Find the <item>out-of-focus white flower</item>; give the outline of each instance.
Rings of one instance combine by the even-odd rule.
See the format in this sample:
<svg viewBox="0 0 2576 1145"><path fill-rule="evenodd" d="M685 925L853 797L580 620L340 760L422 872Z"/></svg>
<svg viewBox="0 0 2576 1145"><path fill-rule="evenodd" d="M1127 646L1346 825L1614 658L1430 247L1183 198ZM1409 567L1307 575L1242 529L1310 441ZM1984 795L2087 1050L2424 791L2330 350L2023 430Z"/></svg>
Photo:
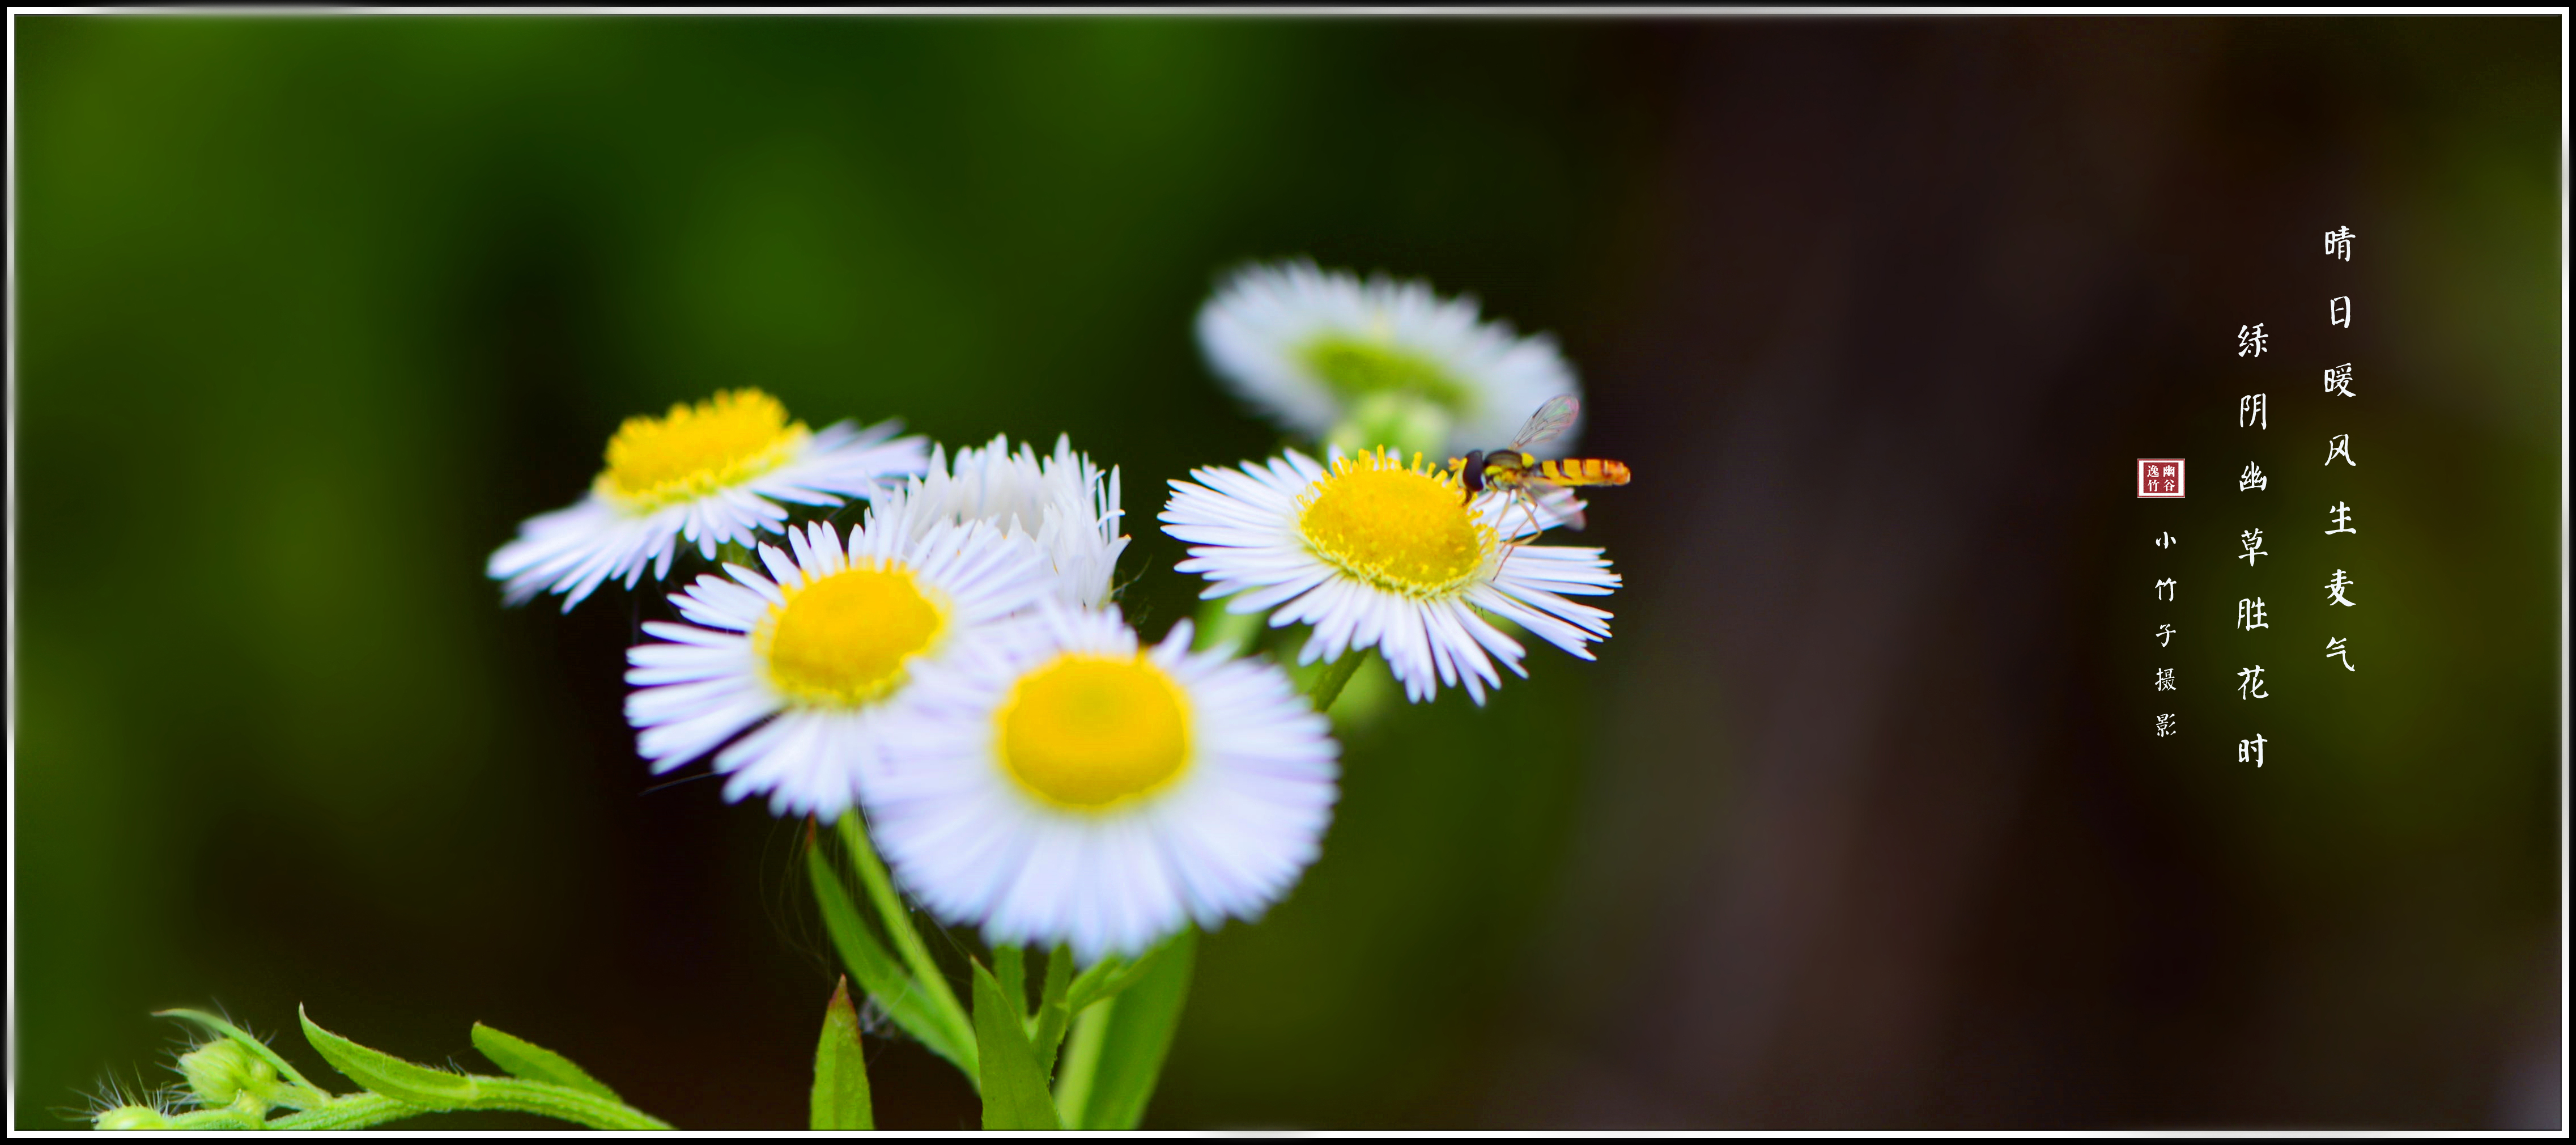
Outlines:
<svg viewBox="0 0 2576 1145"><path fill-rule="evenodd" d="M1282 897L1317 855L1336 795L1337 749L1327 727L1274 664L1188 651L1191 626L1184 620L1160 645L1145 649L1115 611L1076 610L1049 603L1010 634L924 672L919 697L892 748L860 788L872 835L905 888L946 921L979 924L994 945L1067 943L1083 963L1112 953L1136 955L1184 925L1254 917Z"/></svg>
<svg viewBox="0 0 2576 1145"><path fill-rule="evenodd" d="M488 560L487 575L504 582L505 601L517 605L542 592L562 593L566 612L612 577L632 588L648 566L657 580L667 577L680 540L691 542L710 560L724 543L749 545L761 529L775 530L789 517L783 503L828 506L872 496L884 480L921 472L927 447L920 437L896 438L892 421L863 429L844 421L816 433L789 419L782 404L762 391L728 390L693 405L674 405L664 417L629 417L608 443L605 467L582 502L532 518Z"/></svg>
<svg viewBox="0 0 2576 1145"><path fill-rule="evenodd" d="M1174 494L1161 516L1166 533L1192 545L1177 569L1211 578L1203 598L1231 597L1229 612L1270 611L1271 626L1312 625L1299 662L1340 657L1347 649L1376 647L1414 702L1430 700L1440 685L1462 686L1481 705L1486 687L1501 683L1489 655L1522 676L1522 647L1479 614L1502 616L1581 659L1592 659L1587 643L1608 637L1609 612L1566 599L1567 595L1606 595L1621 583L1598 548L1518 544L1554 522L1553 507L1580 508L1570 496L1534 505L1491 495L1469 503L1453 473L1380 453L1334 458L1329 468L1292 450L1280 458L1235 469L1201 468L1191 482L1173 481Z"/></svg>
<svg viewBox="0 0 2576 1145"><path fill-rule="evenodd" d="M1059 581L1058 599L1075 606L1098 607L1108 602L1117 560L1132 539L1119 532L1123 517L1119 471L1114 466L1104 474L1087 456L1076 452L1061 435L1051 455L1041 458L1025 442L1014 453L1003 435L985 446L961 448L951 461L935 447L926 472L881 495L879 504L890 512L898 502L904 506L903 515L917 532L941 522L985 521L1008 534L1030 538L1046 556Z"/></svg>
<svg viewBox="0 0 2576 1145"><path fill-rule="evenodd" d="M1322 271L1307 262L1250 266L1234 274L1203 307L1196 320L1199 343L1213 369L1236 393L1292 430L1319 439L1354 424L1393 429L1415 448L1445 449L1450 456L1504 444L1530 414L1553 396L1579 394L1576 378L1550 337L1517 337L1505 323L1482 321L1473 298L1440 299L1427 283ZM1573 442L1571 434L1538 451L1556 457ZM1352 449L1408 442L1367 440L1341 443Z"/></svg>
<svg viewBox="0 0 2576 1145"><path fill-rule="evenodd" d="M642 627L659 640L630 649L626 714L638 731L639 751L658 774L715 751L714 769L729 776L725 798L768 792L774 812L835 818L852 804L861 773L883 748L887 728L905 709L921 669L990 638L998 623L1048 598L1054 586L1033 543L982 523L937 522L916 531L902 515L874 511L843 542L831 525L819 522L788 531L789 551L763 544L757 552L769 575L728 564L729 579L706 574L670 600L690 623L648 622Z"/></svg>

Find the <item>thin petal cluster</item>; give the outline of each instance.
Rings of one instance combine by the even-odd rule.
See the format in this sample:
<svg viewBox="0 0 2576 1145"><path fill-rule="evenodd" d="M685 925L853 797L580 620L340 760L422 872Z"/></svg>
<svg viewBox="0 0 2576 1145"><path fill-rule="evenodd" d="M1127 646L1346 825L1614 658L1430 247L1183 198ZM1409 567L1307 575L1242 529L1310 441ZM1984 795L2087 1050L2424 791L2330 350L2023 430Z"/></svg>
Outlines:
<svg viewBox="0 0 2576 1145"><path fill-rule="evenodd" d="M1270 612L1270 625L1307 624L1314 630L1300 653L1300 663L1338 657L1350 648L1377 648L1413 702L1429 701L1440 686L1461 686L1481 705L1486 687L1500 684L1494 661L1522 676L1522 646L1484 617L1502 617L1583 660L1593 659L1587 644L1608 637L1609 612L1567 598L1608 594L1621 584L1599 548L1518 544L1553 520L1529 518L1522 503L1489 495L1463 511L1493 542L1453 584L1410 591L1355 575L1320 552L1301 519L1319 489L1339 472L1292 450L1268 462L1193 471L1194 481L1178 481L1162 519L1166 532L1192 546L1178 570L1210 578L1204 599L1231 597L1229 612Z"/></svg>
<svg viewBox="0 0 2576 1145"><path fill-rule="evenodd" d="M925 674L908 738L873 771L861 792L876 841L901 881L925 906L947 921L978 924L993 944L1066 942L1085 963L1111 953L1136 954L1191 921L1210 928L1229 918L1254 918L1284 895L1317 856L1336 796L1337 750L1327 727L1275 665L1189 651L1190 625L1184 620L1161 644L1145 648L1115 610L1069 609L1049 604L1007 636ZM1018 734L1013 705L1037 677L1070 661L1159 677L1177 692L1185 744L1173 777L1106 806L1069 806L1028 781L1026 763L1010 756Z"/></svg>
<svg viewBox="0 0 2576 1145"><path fill-rule="evenodd" d="M789 519L788 505L834 506L875 496L888 481L922 472L928 444L919 437L898 437L894 421L863 428L843 421L809 434L798 427L781 435L775 461L759 470L667 504L618 496L606 473L582 500L567 508L534 517L521 524L517 537L491 555L486 575L503 582L505 600L515 606L541 593L561 593L565 612L613 578L631 589L649 568L656 580L666 580L679 547L684 541L710 561L723 543L750 545L761 531L776 531Z"/></svg>
<svg viewBox="0 0 2576 1145"><path fill-rule="evenodd" d="M1026 443L1012 451L1005 436L996 436L987 446L960 448L952 460L934 446L926 472L883 495L887 504L900 499L914 528L923 529L941 521L986 521L1009 535L1028 537L1042 550L1059 583L1058 598L1068 604L1095 608L1106 604L1113 587L1115 564L1132 539L1120 532L1122 519L1120 474L1114 466L1104 473L1089 457L1073 450L1067 438L1060 436L1051 455L1041 457Z"/></svg>
<svg viewBox="0 0 2576 1145"><path fill-rule="evenodd" d="M884 751L890 726L904 716L922 670L978 644L994 627L1049 596L1053 586L1035 545L981 523L936 522L916 531L903 519L872 516L843 540L831 525L817 522L788 532L788 550L764 544L757 551L768 574L728 564L725 577L706 575L670 599L689 623L647 622L643 629L658 640L629 650L627 717L639 731L639 751L659 774L715 751L714 769L730 776L724 792L728 801L767 792L774 812L835 818L853 803L861 772ZM779 645L780 627L793 594L854 567L903 575L938 613L935 626L879 693L857 700L820 700L796 687Z"/></svg>

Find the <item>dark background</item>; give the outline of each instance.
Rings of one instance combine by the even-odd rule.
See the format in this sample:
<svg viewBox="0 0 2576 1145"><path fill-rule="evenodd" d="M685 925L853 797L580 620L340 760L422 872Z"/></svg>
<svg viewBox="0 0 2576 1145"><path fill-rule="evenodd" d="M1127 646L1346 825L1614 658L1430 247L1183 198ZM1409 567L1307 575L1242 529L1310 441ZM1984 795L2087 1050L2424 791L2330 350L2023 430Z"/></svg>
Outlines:
<svg viewBox="0 0 2576 1145"><path fill-rule="evenodd" d="M162 1081L163 1006L217 1003L306 1062L294 1012L406 1057L471 1065L476 1019L555 1047L683 1127L801 1127L813 1035L834 974L798 872L799 826L645 774L617 708L638 601L613 589L573 613L501 608L481 564L521 519L578 497L618 419L735 385L767 387L810 423L894 415L950 444L1061 433L1126 475L1128 614L1154 634L1192 605L1153 520L1165 480L1277 446L1206 377L1188 323L1220 272L1253 257L1421 275L1563 345L1588 386L1589 452L1630 461L1639 483L1597 499L1592 533L1628 580L1597 666L1537 650L1529 684L1346 721L1347 783L1323 859L1266 921L1213 936L1149 1126L1726 1127L2553 1126L2560 1115L2560 21L2550 18L1683 20L18 18L14 1126L56 1128L104 1073ZM934 1129L975 1123L966 1086L913 1044L872 1042L881 1122ZM2137 456L2190 457L2191 498L2136 501ZM2277 595L2276 644L2226 630L2239 586ZM2282 541L2260 571L2224 559L2253 524ZM2272 657L2273 700L2237 700L2234 669ZM2322 614L2325 568L2350 568L2360 609ZM2350 501L2362 534L2322 538L2324 499ZM2274 394L2269 430L2236 428L2237 396ZM2261 320L2277 339L2264 359L2236 357L2235 330ZM2319 398L2318 369L2347 360L2358 399ZM2335 432L2353 433L2357 470L2312 468ZM2262 501L2228 480L2249 459L2280 476ZM2361 671L2313 662L2331 620ZM2335 225L2359 233L2349 265L2318 254ZM2324 328L2327 295L2356 297L2354 329ZM2148 679L2171 663L2185 690L2160 707ZM2259 772L2233 753L2256 730L2272 743Z"/></svg>

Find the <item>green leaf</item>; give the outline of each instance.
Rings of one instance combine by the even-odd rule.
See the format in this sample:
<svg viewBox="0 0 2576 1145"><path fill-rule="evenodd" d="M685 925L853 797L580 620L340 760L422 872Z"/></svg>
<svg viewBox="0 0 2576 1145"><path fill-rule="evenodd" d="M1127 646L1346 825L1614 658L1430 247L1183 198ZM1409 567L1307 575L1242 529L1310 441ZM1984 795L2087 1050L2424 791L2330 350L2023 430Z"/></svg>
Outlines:
<svg viewBox="0 0 2576 1145"><path fill-rule="evenodd" d="M993 948L993 969L1001 988L1003 996L1024 1020L1027 996L1025 972L1025 948L1014 945Z"/></svg>
<svg viewBox="0 0 2576 1145"><path fill-rule="evenodd" d="M1121 956L1113 954L1105 956L1074 978L1069 991L1068 1008L1077 1015L1094 1003L1104 1001L1113 995L1105 991L1105 987L1117 973L1130 964Z"/></svg>
<svg viewBox="0 0 2576 1145"><path fill-rule="evenodd" d="M271 1066L282 1077L298 1088L309 1093L315 1103L329 1100L331 1095L305 1078L298 1070L264 1042L218 1017L191 1009L174 1009L156 1012L153 1016L184 1020L197 1024L209 1032L233 1041Z"/></svg>
<svg viewBox="0 0 2576 1145"><path fill-rule="evenodd" d="M1180 938L1177 934L1152 948L1131 962L1114 955L1105 957L1074 980L1068 999L1068 1009L1077 1015L1090 1006L1110 1000L1134 985L1154 969L1159 960L1170 956Z"/></svg>
<svg viewBox="0 0 2576 1145"><path fill-rule="evenodd" d="M876 854L858 814L854 812L843 815L836 829L896 952L911 969L914 982L926 998L929 1010L949 1026L951 1042L971 1053L975 1038L972 1020L949 987L943 972L924 944L884 866ZM963 1068L970 1079L980 1076L973 1058L951 1058Z"/></svg>
<svg viewBox="0 0 2576 1145"><path fill-rule="evenodd" d="M852 1006L845 976L840 979L827 1009L816 1053L810 1108L810 1128L816 1130L873 1130L872 1106L856 1009Z"/></svg>
<svg viewBox="0 0 2576 1145"><path fill-rule="evenodd" d="M525 1079L548 1082L591 1094L622 1104L623 1100L615 1091L560 1054L477 1021L471 1031L471 1039L477 1049L509 1074Z"/></svg>
<svg viewBox="0 0 2576 1145"><path fill-rule="evenodd" d="M1083 1113L1089 1101L1109 1019L1116 1008L1113 1000L1076 1013L1069 1038L1056 1072L1055 1095L1057 1107L1070 1127L1081 1129L1086 1123Z"/></svg>
<svg viewBox="0 0 2576 1145"><path fill-rule="evenodd" d="M845 965L896 1024L935 1053L957 1065L971 1080L978 1077L978 1064L970 1030L962 1033L944 1020L927 993L918 986L864 924L848 888L817 846L808 846L806 857L809 878L828 929Z"/></svg>
<svg viewBox="0 0 2576 1145"><path fill-rule="evenodd" d="M337 1070L369 1091L430 1110L454 1109L473 1103L479 1094L474 1078L416 1064L357 1044L319 1027L299 1008L299 1019L309 1044Z"/></svg>
<svg viewBox="0 0 2576 1145"><path fill-rule="evenodd" d="M1134 1130L1140 1123L1172 1041L1194 968L1196 929L1187 928L1139 962L1142 972L1105 1013L1105 1030L1082 1108L1071 1115L1076 1129Z"/></svg>
<svg viewBox="0 0 2576 1145"><path fill-rule="evenodd" d="M1057 1130L1063 1128L1046 1081L1028 1041L1019 1011L1003 994L999 981L978 962L973 967L974 1021L978 1042L983 1102L982 1127L987 1130Z"/></svg>
<svg viewBox="0 0 2576 1145"><path fill-rule="evenodd" d="M1049 956L1040 1005L1031 1025L1031 1037L1042 1075L1052 1074L1058 1049L1066 1032L1070 1015L1068 1003L1071 980L1072 955L1068 948L1060 943Z"/></svg>

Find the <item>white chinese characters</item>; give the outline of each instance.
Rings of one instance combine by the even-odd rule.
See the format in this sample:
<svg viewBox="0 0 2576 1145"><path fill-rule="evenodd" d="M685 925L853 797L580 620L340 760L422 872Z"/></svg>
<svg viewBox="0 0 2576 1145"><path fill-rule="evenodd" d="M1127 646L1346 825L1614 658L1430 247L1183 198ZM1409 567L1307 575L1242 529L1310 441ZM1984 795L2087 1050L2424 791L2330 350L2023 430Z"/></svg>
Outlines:
<svg viewBox="0 0 2576 1145"><path fill-rule="evenodd" d="M2263 600L2258 597L2240 599L2237 606L2236 627L2241 630L2249 630L2269 627L2265 614L2265 606Z"/></svg>
<svg viewBox="0 0 2576 1145"><path fill-rule="evenodd" d="M2261 322L2240 328L2238 357L2258 357L2266 351L2268 337Z"/></svg>
<svg viewBox="0 0 2576 1145"><path fill-rule="evenodd" d="M2343 398L2353 398L2354 363L2348 362L2323 369L2323 393ZM2330 526L2324 536L2358 535L2354 511L2346 500L2338 499L2327 510ZM2337 568L2325 586L2328 607L2358 607L2347 593L2356 584L2344 569ZM2348 264L2352 258L2353 231L2345 225L2324 233L2325 254ZM2350 469L2358 469L2351 452L2351 435L2347 433L2330 436L2324 465L2329 468L2339 459ZM2335 327L2350 329L2352 314L2352 298L2340 295L2329 302L2329 323ZM2324 656L2340 663L2347 672L2358 671L2350 660L2348 639L2338 636L2328 638Z"/></svg>
<svg viewBox="0 0 2576 1145"><path fill-rule="evenodd" d="M2240 698L2270 698L2264 690L2263 668L2259 665L2239 670L2240 682Z"/></svg>
<svg viewBox="0 0 2576 1145"><path fill-rule="evenodd" d="M2348 262L2351 258L2352 239L2356 236L2348 227L2340 226L2333 231L2325 232L2324 237L2325 253Z"/></svg>

